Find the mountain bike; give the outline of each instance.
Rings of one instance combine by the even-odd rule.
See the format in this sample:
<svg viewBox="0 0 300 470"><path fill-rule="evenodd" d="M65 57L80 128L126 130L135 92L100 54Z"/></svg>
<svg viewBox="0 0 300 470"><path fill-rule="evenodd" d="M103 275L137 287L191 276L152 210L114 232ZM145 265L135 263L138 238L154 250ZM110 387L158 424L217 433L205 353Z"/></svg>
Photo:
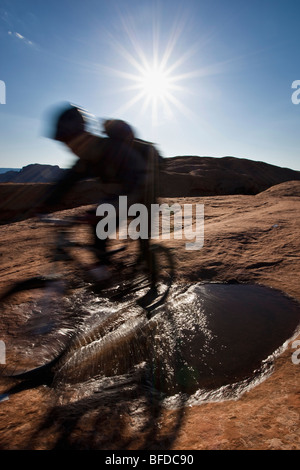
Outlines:
<svg viewBox="0 0 300 470"><path fill-rule="evenodd" d="M108 264L112 274L110 280L99 286L90 275L90 268L96 257L95 246L87 240L87 231L90 227L83 217L53 218L46 217L40 221L53 229L55 237L50 254L50 273L29 278L14 284L0 296L0 315L2 326L0 324L0 335L2 340L7 342L6 361L3 373L10 376L21 376L27 369L38 371L58 360L76 335L76 327L85 320L85 314L79 311L85 301L87 294L96 296L101 302L112 301L120 303L129 299L140 307L142 313L151 318L155 309L166 301L174 278L175 270L173 256L170 249L158 243L150 243L148 253L144 253L139 240L110 240L114 246L106 254Z"/></svg>

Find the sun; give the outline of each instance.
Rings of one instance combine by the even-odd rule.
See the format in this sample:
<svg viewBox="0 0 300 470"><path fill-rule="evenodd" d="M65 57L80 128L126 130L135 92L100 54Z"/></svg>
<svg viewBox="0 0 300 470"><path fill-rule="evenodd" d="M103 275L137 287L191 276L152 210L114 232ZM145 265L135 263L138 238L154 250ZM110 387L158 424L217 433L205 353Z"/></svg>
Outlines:
<svg viewBox="0 0 300 470"><path fill-rule="evenodd" d="M178 97L186 88L180 83L188 78L188 74L176 74L174 71L180 62L167 63L166 57L158 58L157 56L149 61L141 52L138 60L131 55L126 54L126 58L133 69L131 73L118 70L113 71L124 79L129 82L128 86L123 86L122 90L133 96L121 106L116 113L123 113L138 103L140 104L140 112L144 114L148 113L150 108L150 114L152 118L152 124L157 125L159 121L166 117L172 117L175 113L175 109L180 112L187 115L189 111L184 105L182 100Z"/></svg>
<svg viewBox="0 0 300 470"><path fill-rule="evenodd" d="M126 93L127 98L115 112L120 115L125 114L129 108L136 107L141 115L147 115L151 117L153 126L168 118L172 118L179 113L184 114L190 118L192 113L185 104L185 97L191 90L187 86L188 79L195 76L195 71L189 71L186 64L194 52L192 48L178 54L176 50L182 28L174 28L174 32L168 37L164 45L159 44L158 33L153 32L152 51L148 44L143 44L135 30L131 28L125 20L123 24L126 33L124 41L120 42L115 38L111 38L111 44L115 51L114 57L120 56L123 66L117 69L110 67L106 68L111 72L122 79L122 84L118 91Z"/></svg>
<svg viewBox="0 0 300 470"><path fill-rule="evenodd" d="M165 100L171 91L172 87L172 83L171 78L168 74L166 70L161 67L155 66L149 66L143 70L137 80L140 86L141 91L143 92L146 98L157 100Z"/></svg>

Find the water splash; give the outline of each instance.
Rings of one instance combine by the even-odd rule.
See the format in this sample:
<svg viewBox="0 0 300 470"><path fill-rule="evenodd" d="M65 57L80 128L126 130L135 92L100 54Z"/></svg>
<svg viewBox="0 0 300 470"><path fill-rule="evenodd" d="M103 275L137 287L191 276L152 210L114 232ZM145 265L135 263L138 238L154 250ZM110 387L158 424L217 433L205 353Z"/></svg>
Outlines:
<svg viewBox="0 0 300 470"><path fill-rule="evenodd" d="M296 301L276 290L255 285L207 284L196 284L191 286L174 286L168 302L157 310L155 316L148 322L143 312L131 299L120 304L100 301L86 305L86 309L89 314L81 335L77 337L56 373L56 380L60 382L78 384L96 376L99 381L109 378L117 386L125 375L130 375L139 367L145 384L158 392L165 401L166 406L176 406L183 403L190 404L238 397L245 391L261 382L271 373L274 359L287 339L291 338L299 324L300 308Z"/></svg>
<svg viewBox="0 0 300 470"><path fill-rule="evenodd" d="M271 373L275 358L300 326L300 305L295 300L276 290L257 285L237 284L198 283L193 285L173 285L167 302L154 311L149 321L143 309L137 305L136 300L143 292L131 294L118 301L97 296L87 289L79 289L57 310L55 303L51 321L57 327L38 335L26 334L13 338L14 357L8 346L7 351L8 362L14 361L19 369L27 370L50 361L62 351L63 355L52 370L54 386L69 385L82 390L82 385L94 378L98 387L110 395L114 389L117 394L124 383L139 384L170 407L227 399L236 399L245 391L264 380ZM21 303L16 306L19 315L11 316L29 327L27 314ZM19 323L13 323L8 332L22 331ZM40 326L45 326L43 317Z"/></svg>

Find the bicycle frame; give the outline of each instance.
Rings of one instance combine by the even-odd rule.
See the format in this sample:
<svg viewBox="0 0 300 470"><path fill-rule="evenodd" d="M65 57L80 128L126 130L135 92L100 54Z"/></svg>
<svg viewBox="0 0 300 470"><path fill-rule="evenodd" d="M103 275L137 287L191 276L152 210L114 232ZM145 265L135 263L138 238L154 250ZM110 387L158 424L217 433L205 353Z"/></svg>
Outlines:
<svg viewBox="0 0 300 470"><path fill-rule="evenodd" d="M86 225L91 226L91 224L83 220L80 217L76 218L58 219L45 217L40 220L43 222L59 228L56 234L52 256L52 263L56 264L65 261L74 263L80 268L81 274L88 277L88 282L94 281L89 278L88 273L89 265L81 263L79 259L72 254L72 248L79 248L95 256L96 262L100 260L97 256L97 250L93 244L84 243L70 240L69 235L69 231L67 230L77 225ZM111 265L118 266L118 261L113 260L113 256L126 250L126 243L115 249L110 250L101 256L103 262L107 262ZM139 253L137 263L143 259L142 253Z"/></svg>
<svg viewBox="0 0 300 470"><path fill-rule="evenodd" d="M134 291L141 289L141 284L145 287L155 288L159 274L159 267L156 265L160 263L160 257L163 253L167 258L167 262L170 273L170 277L165 294L161 296L160 303L164 302L167 296L174 277L174 261L169 249L156 244L149 245L149 253L144 253L142 245L139 239L139 250L137 254L137 258L131 265L126 258L126 269L130 271L127 281L126 292ZM71 248L78 248L83 249L95 254L98 252L93 245L69 240L67 229L77 225L92 225L80 217L78 218L59 219L51 218L46 218L42 219L44 222L60 228L56 236L55 247L52 258L54 262L67 261L72 261L79 265L81 273L87 274L87 266L80 263L78 259L72 255ZM113 255L127 249L126 243L120 247L110 250L104 255L103 260L107 261L110 265L115 266L118 278L122 270L118 260L113 260ZM138 271L143 262L147 263L146 270L149 274L141 277L137 280L136 277ZM88 279L89 283L94 280ZM119 294L121 299L122 294ZM146 283L145 281L148 275Z"/></svg>

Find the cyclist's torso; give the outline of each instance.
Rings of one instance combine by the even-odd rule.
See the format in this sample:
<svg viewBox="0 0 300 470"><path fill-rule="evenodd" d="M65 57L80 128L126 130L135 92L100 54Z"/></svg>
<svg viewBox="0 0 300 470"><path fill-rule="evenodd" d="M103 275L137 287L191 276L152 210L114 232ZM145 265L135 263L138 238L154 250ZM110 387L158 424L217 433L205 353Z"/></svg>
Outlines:
<svg viewBox="0 0 300 470"><path fill-rule="evenodd" d="M79 158L72 170L84 177L99 178L104 185L119 185L121 192L125 193L129 192L144 181L147 169L145 160L130 146L125 143L119 142L108 138L104 138L93 136L86 136L73 150Z"/></svg>

